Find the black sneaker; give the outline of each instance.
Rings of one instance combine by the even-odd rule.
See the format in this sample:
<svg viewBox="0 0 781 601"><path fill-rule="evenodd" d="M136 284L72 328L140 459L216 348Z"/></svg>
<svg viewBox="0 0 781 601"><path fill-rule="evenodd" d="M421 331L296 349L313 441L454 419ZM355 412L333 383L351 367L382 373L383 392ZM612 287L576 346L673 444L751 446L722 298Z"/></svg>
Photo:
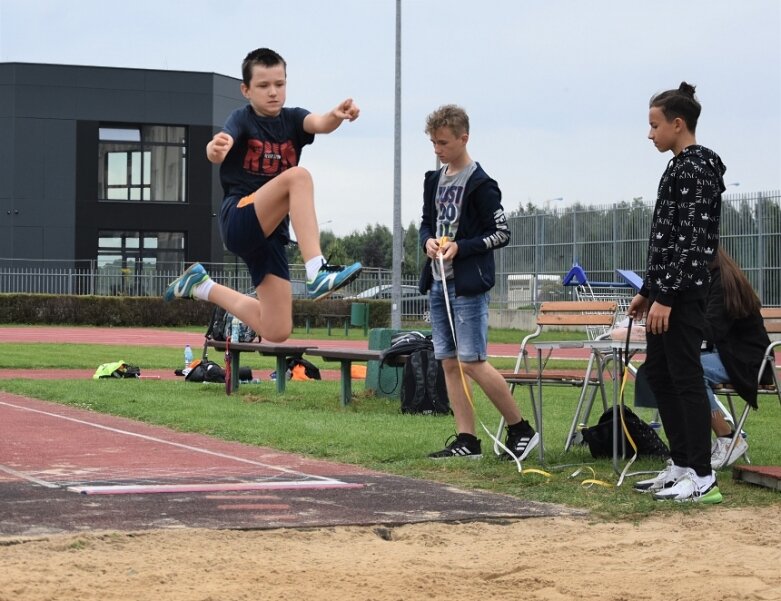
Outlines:
<svg viewBox="0 0 781 601"><path fill-rule="evenodd" d="M438 459L456 457L460 457L474 459L482 458L480 440L475 438L474 441L465 440L453 434L446 442L446 446L443 450L432 453L428 455L429 458Z"/></svg>
<svg viewBox="0 0 781 601"><path fill-rule="evenodd" d="M540 437L530 425L524 432L512 434L508 432L505 445L515 457L507 453L503 455L503 459L512 460L516 459L520 461L524 461L531 451L539 445Z"/></svg>

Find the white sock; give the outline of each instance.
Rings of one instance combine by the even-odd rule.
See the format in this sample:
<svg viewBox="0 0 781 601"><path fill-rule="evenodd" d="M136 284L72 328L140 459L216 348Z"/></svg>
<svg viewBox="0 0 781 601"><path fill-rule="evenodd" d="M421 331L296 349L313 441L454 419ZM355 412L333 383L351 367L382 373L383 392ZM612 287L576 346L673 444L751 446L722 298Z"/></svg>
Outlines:
<svg viewBox="0 0 781 601"><path fill-rule="evenodd" d="M305 262L307 278L308 281L312 281L316 276L325 260L325 259L321 254Z"/></svg>
<svg viewBox="0 0 781 601"><path fill-rule="evenodd" d="M694 470L691 470L693 479L702 490L704 490L711 486L716 481L715 475L712 471L708 476L698 476Z"/></svg>
<svg viewBox="0 0 781 601"><path fill-rule="evenodd" d="M193 292L194 297L199 300L208 301L209 293L215 282L210 278L204 282L194 287Z"/></svg>

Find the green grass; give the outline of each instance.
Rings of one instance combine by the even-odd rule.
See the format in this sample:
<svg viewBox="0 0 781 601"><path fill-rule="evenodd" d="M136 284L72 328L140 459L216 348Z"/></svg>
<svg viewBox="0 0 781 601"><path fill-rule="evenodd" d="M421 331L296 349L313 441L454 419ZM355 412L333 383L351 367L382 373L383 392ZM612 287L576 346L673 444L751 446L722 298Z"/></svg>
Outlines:
<svg viewBox="0 0 781 601"><path fill-rule="evenodd" d="M365 395L361 382L354 382L355 400L347 409L338 405L339 382L289 382L286 395L276 395L273 381L242 386L238 393L227 398L221 385L195 384L180 381L144 380L0 380L0 390L167 426L177 430L203 433L226 439L350 463L385 472L440 481L463 487L484 489L538 501L557 503L588 510L607 519L636 519L650 513L692 511L690 506L656 502L632 492L626 484L619 488L585 487L580 484L590 473L569 477L581 464L587 464L598 478L614 484L617 479L609 460L594 460L584 447L563 453L563 442L572 417L578 390L548 386L545 391L546 468L552 475L549 479L533 473L519 475L512 464L491 457L489 436L480 429L486 455L482 461L428 461L426 454L441 447L453 430L453 418L401 415L398 400ZM121 359L148 369L178 367L181 361L181 349L130 346L33 344L7 344L0 346L0 368L95 368L100 363ZM775 433L781 414L781 407L772 399L765 399L759 412L752 412L747 424L752 462L759 465L781 465L781 451ZM781 504L779 493L733 482L726 470L718 480L725 497L724 506L752 506ZM476 399L478 415L492 431L496 427L498 414L479 391ZM249 354L245 363L254 369L273 370L273 359ZM659 462L644 460L633 466L639 470L659 469ZM516 395L527 417L530 412L528 399L520 388ZM538 468L536 450L523 467ZM512 367L512 359L494 360L501 367ZM582 362L563 361L562 365L584 367ZM637 410L648 421L652 415L648 410ZM602 410L595 407L592 424ZM626 398L632 399L631 385Z"/></svg>

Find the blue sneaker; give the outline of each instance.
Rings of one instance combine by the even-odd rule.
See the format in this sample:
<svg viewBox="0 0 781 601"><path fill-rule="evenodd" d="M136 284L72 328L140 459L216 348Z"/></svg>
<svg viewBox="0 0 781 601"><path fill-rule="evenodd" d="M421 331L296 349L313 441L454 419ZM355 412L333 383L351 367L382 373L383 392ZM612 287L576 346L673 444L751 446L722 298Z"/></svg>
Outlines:
<svg viewBox="0 0 781 601"><path fill-rule="evenodd" d="M314 279L306 283L308 297L313 300L318 300L324 298L333 292L347 285L355 279L359 275L362 270L362 265L358 262L348 266L331 266L325 261Z"/></svg>
<svg viewBox="0 0 781 601"><path fill-rule="evenodd" d="M170 283L163 297L165 302L169 302L175 298L194 298L193 293L194 288L200 284L205 282L209 279L209 275L200 263L195 263L188 268L179 278Z"/></svg>

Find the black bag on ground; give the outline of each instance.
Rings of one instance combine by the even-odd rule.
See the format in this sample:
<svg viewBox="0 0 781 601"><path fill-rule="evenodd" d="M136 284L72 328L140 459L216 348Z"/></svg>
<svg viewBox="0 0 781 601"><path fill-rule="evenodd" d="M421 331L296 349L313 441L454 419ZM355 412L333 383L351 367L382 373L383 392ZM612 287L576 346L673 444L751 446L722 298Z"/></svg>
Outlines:
<svg viewBox="0 0 781 601"><path fill-rule="evenodd" d="M425 349L412 352L407 359L403 369L401 393L401 412L409 414L432 414L449 415L451 412L445 384L444 372L440 362L434 356L433 350Z"/></svg>
<svg viewBox="0 0 781 601"><path fill-rule="evenodd" d="M208 382L225 383L225 370L219 365L207 359L200 361L194 366L190 370L185 377L185 381L192 382Z"/></svg>
<svg viewBox="0 0 781 601"><path fill-rule="evenodd" d="M303 365L307 378L315 380L322 380L319 368L309 361L305 359L299 354L287 357L286 361L288 374L292 373L293 368L298 365Z"/></svg>
<svg viewBox="0 0 781 601"><path fill-rule="evenodd" d="M654 429L625 406L623 410L625 423L631 437L637 446L637 456L658 457L669 457L670 453L668 448L657 434ZM588 445L592 456L596 458L613 457L613 411L611 407L601 415L596 425L582 430L583 439ZM617 425L619 434L618 448L621 449L624 442L627 455L633 456L632 447L626 438L620 422L620 408L617 416L619 421Z"/></svg>

